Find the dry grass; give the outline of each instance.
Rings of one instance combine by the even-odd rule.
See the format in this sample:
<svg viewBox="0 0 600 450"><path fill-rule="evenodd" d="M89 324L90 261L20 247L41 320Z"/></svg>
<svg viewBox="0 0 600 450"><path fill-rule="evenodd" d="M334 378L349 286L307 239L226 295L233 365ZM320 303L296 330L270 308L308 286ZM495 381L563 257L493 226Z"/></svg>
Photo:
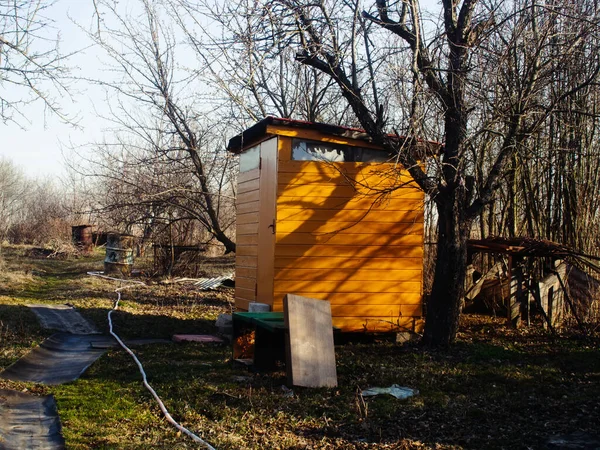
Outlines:
<svg viewBox="0 0 600 450"><path fill-rule="evenodd" d="M548 436L579 431L595 434L600 420L600 354L597 341L566 336L555 341L541 329L510 330L501 321L479 316L465 317L457 345L448 352L431 352L415 346L401 347L385 339L336 346L339 388L284 390L285 372L253 373L231 365L229 347L194 344L158 344L136 348L151 381L176 419L220 449L246 449L489 448L542 448ZM168 425L142 385L134 363L123 351L112 350L99 360L76 382L56 387L0 382L0 386L55 394L69 449L105 448L142 449L173 449L198 448ZM0 283L0 317L4 329L0 367L5 367L49 334L38 327L32 314L21 305L32 301L72 303L101 329L106 327L106 314L113 302L115 285L86 276L85 271L100 266L101 254L73 261L51 261L26 257L17 250L6 256L9 270ZM169 337L172 333L213 332L215 316L230 309L231 290L201 293L185 287L154 285L125 292L121 311L115 314L116 330L126 337ZM363 400L360 390L369 386L388 386L394 383L419 389L420 395L403 402L386 396Z"/></svg>

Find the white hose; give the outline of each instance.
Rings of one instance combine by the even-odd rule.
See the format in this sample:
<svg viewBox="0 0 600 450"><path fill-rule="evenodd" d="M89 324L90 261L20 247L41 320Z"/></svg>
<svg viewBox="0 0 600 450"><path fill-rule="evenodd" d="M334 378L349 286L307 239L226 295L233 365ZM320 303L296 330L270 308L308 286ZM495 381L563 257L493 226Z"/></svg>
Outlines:
<svg viewBox="0 0 600 450"><path fill-rule="evenodd" d="M111 317L112 313L117 310L121 299L121 291L127 288L137 285L146 285L143 282L134 280L125 280L104 275L102 272L88 272L88 275L110 280L130 283L130 285L115 289L118 297L112 310L108 312L109 330L110 334L114 337L123 349L133 358L137 365L142 376L144 386L145 386L155 399L167 420L180 431L210 450L216 450L211 445L175 421L166 408L159 396L147 381L147 377L145 372L141 363L134 353L125 344L113 330L113 325Z"/></svg>

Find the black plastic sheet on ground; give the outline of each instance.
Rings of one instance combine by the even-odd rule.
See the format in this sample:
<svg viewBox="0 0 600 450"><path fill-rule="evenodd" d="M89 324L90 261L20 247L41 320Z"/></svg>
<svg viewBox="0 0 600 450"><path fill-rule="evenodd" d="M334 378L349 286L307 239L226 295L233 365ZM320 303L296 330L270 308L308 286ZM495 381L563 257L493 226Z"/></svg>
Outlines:
<svg viewBox="0 0 600 450"><path fill-rule="evenodd" d="M53 396L36 396L12 390L0 390L0 449L7 450L35 449L46 450L53 450L64 449L65 445L61 432L61 425Z"/></svg>
<svg viewBox="0 0 600 450"><path fill-rule="evenodd" d="M110 337L99 335L75 335L67 333L57 333L47 339L39 346L0 373L0 377L8 380L40 383L48 385L56 385L66 383L78 379L85 370L103 354L115 341Z"/></svg>
<svg viewBox="0 0 600 450"><path fill-rule="evenodd" d="M80 315L75 308L67 305L59 305L36 304L32 305L27 305L36 315L42 327L48 329L53 329L59 331L69 332L75 334L93 334L98 333L95 327Z"/></svg>

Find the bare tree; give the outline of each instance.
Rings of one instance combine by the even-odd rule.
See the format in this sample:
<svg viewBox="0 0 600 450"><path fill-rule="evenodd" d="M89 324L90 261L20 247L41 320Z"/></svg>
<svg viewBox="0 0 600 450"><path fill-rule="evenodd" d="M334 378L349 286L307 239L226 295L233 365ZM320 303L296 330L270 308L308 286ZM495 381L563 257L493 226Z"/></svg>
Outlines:
<svg viewBox="0 0 600 450"><path fill-rule="evenodd" d="M28 186L25 176L15 165L3 158L0 161L0 248L2 243L7 237L11 226L18 221L24 210L24 199L28 192Z"/></svg>
<svg viewBox="0 0 600 450"><path fill-rule="evenodd" d="M201 183L198 179L196 170L185 149L175 149L168 136L155 136L152 142L131 139L130 135L120 138L116 134L111 143L96 146L91 166L96 180L90 183L89 198L93 199L93 213L109 228L131 232L136 228L142 230L143 240L155 239L162 229L180 228L175 224L193 222L200 225L206 235L195 233L193 243L206 242L214 238L210 222L205 213L206 207ZM234 194L231 183L235 166L231 158L223 158L220 150L212 154L203 150L202 157L206 167L209 187L215 198L216 212L223 230L231 230L235 215L233 201ZM212 148L217 144L203 143L201 147ZM191 244L190 240L185 241L184 236L179 236L184 240L175 244Z"/></svg>
<svg viewBox="0 0 600 450"><path fill-rule="evenodd" d="M42 102L46 108L65 119L54 96L58 94L63 95L67 93L64 76L66 71L63 63L66 56L61 56L58 49L58 38L50 35L51 21L44 15L55 1L49 0L0 0L0 119L4 122L12 121L18 123L26 122L27 118L22 111L22 107L33 102Z"/></svg>
<svg viewBox="0 0 600 450"><path fill-rule="evenodd" d="M111 2L97 2L98 12L103 18L100 29L90 35L112 60L111 72L121 78L106 80L90 80L108 87L112 100L112 115L108 117L116 126L116 141L99 147L107 157L97 161L114 165L103 172L114 188L117 180L124 196L114 204L124 208L126 204L149 205L149 220L154 220L157 204L162 201L169 208L177 207L189 217L195 217L208 232L224 245L227 252L235 251L235 244L226 231L230 224L226 218L232 197L223 195L227 189L232 160L223 157L220 143L207 136L215 127L210 125L207 109L197 105L198 97L189 91L197 86L187 72L180 70L176 63L176 39L170 27L161 21L159 7L155 1L143 0L139 2L139 16L133 17ZM117 135L125 133L131 137L124 140ZM114 197L120 190L112 189L109 194ZM178 174L180 185L172 184ZM119 172L128 170L128 175ZM149 185L152 189L144 191ZM115 158L120 153L124 156Z"/></svg>
<svg viewBox="0 0 600 450"><path fill-rule="evenodd" d="M22 206L20 217L13 223L8 231L8 238L10 242L20 244L48 245L58 249L71 241L71 215L66 204L63 186L50 179L38 179L28 181L29 194L21 198Z"/></svg>
<svg viewBox="0 0 600 450"><path fill-rule="evenodd" d="M240 130L269 115L311 121L345 124L357 123L346 104L339 102L341 95L333 80L315 68L294 64L295 52L279 21L271 15L273 11L263 8L259 0L245 0L237 2L212 2L208 0L163 0L185 36L198 61L197 75L220 96L218 113L222 118L226 118ZM268 34L278 36L272 39Z"/></svg>
<svg viewBox="0 0 600 450"><path fill-rule="evenodd" d="M23 243L41 245L49 244L52 240L64 242L70 240L70 215L65 203L65 196L62 187L51 180L31 179L25 176L22 171L6 159L0 159L0 246L5 241L15 244Z"/></svg>
<svg viewBox="0 0 600 450"><path fill-rule="evenodd" d="M437 256L433 285L427 308L424 343L435 346L447 346L455 340L465 279L467 242L474 224L484 207L495 200L498 189L508 172L520 163L514 158L529 157L524 150L531 137L566 100L596 81L600 65L598 61L598 13L592 2L580 1L563 4L542 4L534 0L492 1L465 0L461 2L442 0L438 33L425 28L418 0L405 0L398 2L376 1L373 9L362 11L360 2L336 1L309 2L281 0L275 4L265 4L275 17L281 17L298 38L298 61L328 74L335 81L360 123L375 143L397 154L400 162L437 206ZM380 101L386 93L378 90L377 81L390 73L382 68L372 71L372 55L379 49L389 46L390 39L377 39L382 31L397 37L410 58L417 82L413 86L422 86L424 95L431 95L437 104L437 119L442 125L443 150L438 159L431 162L427 172L419 162L419 155L399 146L400 141L390 134L394 129L393 116ZM580 69L581 75L577 82L566 86L555 82L554 76L564 63L581 51L585 52L588 63ZM552 24L559 19L571 22L569 29L557 30ZM588 42L583 51L576 44L583 40ZM361 39L366 29L373 39ZM366 76L372 83L362 81Z"/></svg>

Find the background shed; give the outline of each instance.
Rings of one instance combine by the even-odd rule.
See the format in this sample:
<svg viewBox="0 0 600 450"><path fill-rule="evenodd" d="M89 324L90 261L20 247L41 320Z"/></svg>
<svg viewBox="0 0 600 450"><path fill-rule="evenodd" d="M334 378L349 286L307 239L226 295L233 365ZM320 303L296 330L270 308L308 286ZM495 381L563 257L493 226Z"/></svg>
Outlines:
<svg viewBox="0 0 600 450"><path fill-rule="evenodd" d="M247 310L250 302L256 301L269 304L274 311L281 311L284 294L289 293L331 301L334 325L346 331L384 331L422 328L422 284L424 217L423 210L424 195L404 168L393 162L393 157L370 143L360 130L268 117L230 140L228 150L241 154L237 196L236 309Z"/></svg>

